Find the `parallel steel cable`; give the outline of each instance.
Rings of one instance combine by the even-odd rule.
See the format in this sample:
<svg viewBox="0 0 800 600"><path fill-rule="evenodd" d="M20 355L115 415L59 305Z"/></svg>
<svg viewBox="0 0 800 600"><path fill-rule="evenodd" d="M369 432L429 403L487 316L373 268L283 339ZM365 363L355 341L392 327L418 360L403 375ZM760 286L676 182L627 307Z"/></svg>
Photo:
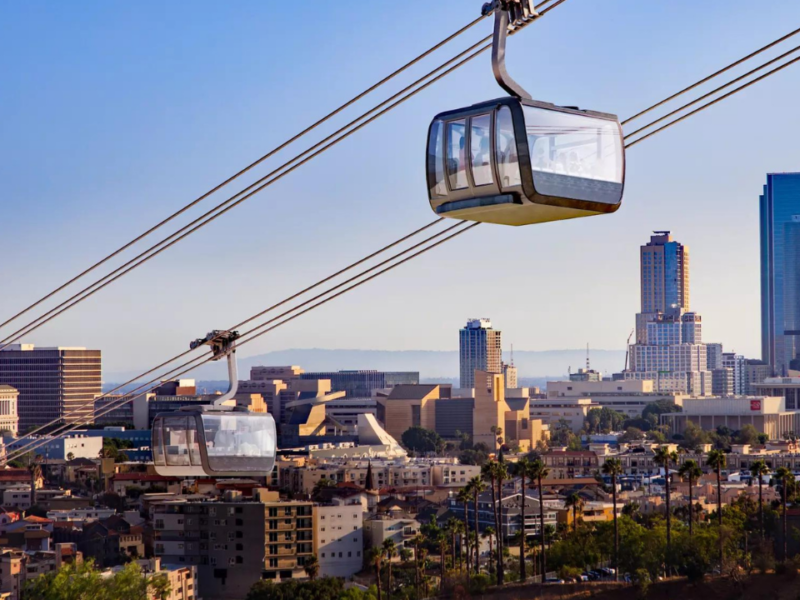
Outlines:
<svg viewBox="0 0 800 600"><path fill-rule="evenodd" d="M475 57L482 52L491 47L491 43L478 51L474 53L466 59L457 64L456 66L448 70L435 79L429 82L424 86L408 96L399 102L395 103L389 110L395 106L397 106L400 102L404 101L413 95L417 93L429 85L433 83L445 75L448 74L468 61ZM563 3L566 0L558 0L552 5L547 8L540 13L540 16L542 16L557 6ZM473 48L480 44L475 44L470 48L456 56L456 57L445 63L441 66L445 66L451 63L458 58L462 56L468 52ZM164 364L168 364L174 360L180 357L184 356L191 351L187 351L178 356L171 360L166 362L159 366L145 373L148 374L164 365ZM58 419L50 423L41 426L32 432L27 435L31 435L37 431L40 431L53 424L62 420ZM105 396L109 395L127 385L132 382L129 381L109 392L97 398L100 399ZM304 291L311 289L330 279L336 275L332 275L324 280L319 282L308 288ZM242 324L246 323L260 315L270 310L275 307L271 307L271 308L266 310L251 318L243 322ZM542 7L547 4L548 4L553 0L546 0L537 6L537 9ZM371 256L361 260L356 263L350 267L348 269L354 266L363 262L369 258L375 255L371 255ZM424 229L437 222L441 221L443 219L437 219L437 220L421 229ZM369 120L371 121L387 111L383 111L378 115ZM290 300L288 299L274 306L276 307L286 302ZM76 409L76 412L83 412L83 408L81 407L78 409ZM486 36L488 37L483 39L485 40L481 40L481 42L486 40L491 39L492 36ZM524 27L520 27L512 33L516 33ZM338 142L339 140L323 149L324 150ZM368 123L363 123L359 128L367 124ZM355 130L348 133L347 135L349 135L355 131ZM395 245L400 242L396 242L390 245ZM440 66L439 68L434 70L432 73L441 68ZM296 295L291 298L293 298L303 292L301 292ZM232 328L234 329L240 325L237 325ZM287 173L282 173L281 177L286 174ZM534 21L529 21L531 22L525 24L526 27L529 23ZM410 237L406 235L404 239ZM94 405L94 400L90 403ZM342 270L344 271L340 271L340 273L345 271L346 269ZM411 84L413 85L408 87L411 87L415 84ZM295 168L298 166L300 165L296 165ZM417 230L420 231L422 230ZM56 316L58 315L53 315ZM198 366L200 365L195 365ZM134 381L136 380L131 380Z"/></svg>
<svg viewBox="0 0 800 600"><path fill-rule="evenodd" d="M626 144L625 148L629 148L678 123L718 103L755 84L763 80L793 64L800 61L800 57L798 57L748 82L721 96L674 120L635 140Z"/></svg>
<svg viewBox="0 0 800 600"><path fill-rule="evenodd" d="M251 337L236 346L243 345L308 312L348 292L414 258L481 224L473 223L468 226L402 260L343 290L307 308L260 332L255 333L271 321L260 325L245 333ZM628 144L624 147L629 148L644 140L649 138L679 122L684 120L712 106L799 61L800 56L776 68L716 99ZM111 403L100 412L92 414L92 419L102 416L124 404L131 401L131 399L122 399L118 405ZM32 450L19 449L13 452L5 459L6 463L10 460ZM30 444L26 447L35 449L50 442L52 437L40 441L38 445ZM92 421L88 421L70 426L71 431ZM200 365L195 365L179 373L178 376L190 371ZM208 358L205 362L209 361L213 358ZM65 435L64 431L59 435Z"/></svg>
<svg viewBox="0 0 800 600"><path fill-rule="evenodd" d="M293 315L291 313L314 300L314 298L296 307L245 332L236 344L237 348L293 320L303 314L309 312L383 274L413 259L479 225L481 223L473 223L465 227L466 222L459 222L431 238L427 242L444 233L452 232L442 239L421 249L407 257L386 267L363 280L354 283L333 295L320 300L311 306ZM16 449L8 454L4 461L8 462L51 442L55 436L60 437L132 401L134 398L150 392L158 385L160 377L134 389L116 401L112 401L99 411L92 411L91 420L67 422L46 438L38 438L22 447ZM190 363L175 368L168 374L172 377L178 377L214 359L212 355L198 363L176 372ZM390 261L388 260L367 270L348 281L352 282L367 273ZM287 317L261 332L257 331L283 317ZM348 282L343 283L316 297L320 298ZM409 251L408 249L394 256L392 260ZM157 383L145 391L140 391L146 386ZM202 356L188 362L195 362L203 358Z"/></svg>
<svg viewBox="0 0 800 600"><path fill-rule="evenodd" d="M632 137L641 132L663 121L704 100L711 97L734 84L777 62L800 50L800 44L792 49L770 60L738 77L691 101L676 109L656 119L634 131L625 135L624 138Z"/></svg>
<svg viewBox="0 0 800 600"><path fill-rule="evenodd" d="M443 218L439 218L382 247L378 250L356 261L273 305L266 309L231 327L227 331L232 331L281 306L349 271L373 258L406 241L444 220ZM194 351L190 349L183 352L147 371L101 395L96 398L77 407L70 412L60 417L42 425L27 433L25 437L34 435L53 425L60 423L62 420L83 412L97 401L109 396L161 368L184 357ZM160 378L167 376L162 374Z"/></svg>
<svg viewBox="0 0 800 600"><path fill-rule="evenodd" d="M404 89L359 117L318 143L304 151L246 188L223 202L139 255L57 306L51 309L24 327L11 334L0 342L0 350L34 331L51 320L62 314L136 268L243 202L340 142L370 123L393 109L491 47L489 43L418 88L321 148L322 144L335 137L368 115L409 90L435 73L471 51L485 41L491 39L491 34L441 65ZM557 0L555 3L541 11L538 17L517 28L513 33L516 33L567 0ZM290 167L286 168L310 151L320 148ZM536 7L538 9L553 0L547 0ZM236 199L245 192L249 192L243 197Z"/></svg>
<svg viewBox="0 0 800 600"><path fill-rule="evenodd" d="M138 236L41 298L0 324L2 328L78 280L171 221L252 169L327 121L414 65L482 21L486 16L482 15L469 23L368 88L258 159L196 199L170 215Z"/></svg>
<svg viewBox="0 0 800 600"><path fill-rule="evenodd" d="M751 53L704 78L674 94L653 105L621 122L624 125L631 121L640 117L649 112L715 78L720 75L750 59L790 38L800 32L800 27L782 37Z"/></svg>

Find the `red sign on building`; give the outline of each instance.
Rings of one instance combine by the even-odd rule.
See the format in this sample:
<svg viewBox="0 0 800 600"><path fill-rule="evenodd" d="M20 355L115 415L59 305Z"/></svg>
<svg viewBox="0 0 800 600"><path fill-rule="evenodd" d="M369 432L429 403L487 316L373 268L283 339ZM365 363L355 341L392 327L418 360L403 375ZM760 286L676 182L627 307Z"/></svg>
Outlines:
<svg viewBox="0 0 800 600"><path fill-rule="evenodd" d="M750 403L750 407L751 411L760 411L761 409L761 404L762 404L761 400L751 400Z"/></svg>

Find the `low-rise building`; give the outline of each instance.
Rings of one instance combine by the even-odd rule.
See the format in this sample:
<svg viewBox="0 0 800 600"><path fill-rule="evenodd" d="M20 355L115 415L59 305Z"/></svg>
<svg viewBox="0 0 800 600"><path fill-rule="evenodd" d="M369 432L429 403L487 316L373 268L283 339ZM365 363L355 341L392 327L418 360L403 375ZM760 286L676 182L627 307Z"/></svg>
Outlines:
<svg viewBox="0 0 800 600"><path fill-rule="evenodd" d="M505 495L501 500L500 519L501 532L505 539L509 539L520 531L523 495L519 493ZM538 497L525 494L525 531L527 537L535 537L540 535L541 529L541 522ZM491 492L483 492L478 499L478 529L482 532L488 527L495 528L493 505ZM557 522L557 510L544 501L544 523L545 527L549 525L556 526ZM451 497L449 501L449 507L456 515L464 515L464 506ZM467 512L470 523L474 523L475 515L473 502L468 502L467 507Z"/></svg>
<svg viewBox="0 0 800 600"><path fill-rule="evenodd" d="M17 408L19 393L17 389L8 385L0 384L0 432L5 432L15 437L19 434L19 417Z"/></svg>
<svg viewBox="0 0 800 600"><path fill-rule="evenodd" d="M590 478L594 476L599 467L598 455L594 452L586 451L555 450L546 453L542 455L542 459L549 471L548 479L559 479Z"/></svg>

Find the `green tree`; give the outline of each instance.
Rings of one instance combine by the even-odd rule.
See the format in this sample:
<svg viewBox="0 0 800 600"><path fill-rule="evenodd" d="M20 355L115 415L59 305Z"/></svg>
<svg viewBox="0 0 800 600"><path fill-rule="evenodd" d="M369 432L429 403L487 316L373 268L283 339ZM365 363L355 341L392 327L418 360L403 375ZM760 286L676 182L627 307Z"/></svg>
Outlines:
<svg viewBox="0 0 800 600"><path fill-rule="evenodd" d="M669 400L664 399L650 403L642 410L642 417L650 421L654 426L658 424L661 415L667 413L682 412L682 407Z"/></svg>
<svg viewBox="0 0 800 600"><path fill-rule="evenodd" d="M319 574L320 566L316 555L312 555L305 558L303 565L304 571L311 581L314 581Z"/></svg>
<svg viewBox="0 0 800 600"><path fill-rule="evenodd" d="M762 541L764 538L765 530L764 525L763 488L763 477L769 474L771 471L764 460L758 460L751 463L750 472L753 478L757 478L759 494L759 522L760 534Z"/></svg>
<svg viewBox="0 0 800 600"><path fill-rule="evenodd" d="M350 590L345 591L343 581L333 577L325 577L308 581L291 580L278 583L267 580L259 580L250 589L244 600L305 600L309 599L320 600L372 600L376 599L375 588L371 588L365 592L358 590L354 592ZM141 600L141 590L139 597Z"/></svg>
<svg viewBox="0 0 800 600"><path fill-rule="evenodd" d="M463 522L465 535L464 540L466 546L465 550L467 575L469 576L471 569L470 537L469 514L468 516L469 504L472 499L471 494L470 483L459 490L456 497L457 502L461 504L463 508Z"/></svg>
<svg viewBox="0 0 800 600"><path fill-rule="evenodd" d="M542 481L549 475L549 471L542 460L535 460L531 465L529 471L529 475L531 479L536 481L538 489L539 501L540 525L541 568L542 582L546 573L545 531L544 516L543 493L543 485Z"/></svg>
<svg viewBox="0 0 800 600"><path fill-rule="evenodd" d="M165 598L169 595L170 587L166 578L162 576L153 576L145 578L139 566L131 562L110 577L103 577L100 571L95 568L93 561L88 560L82 563L65 565L56 571L48 573L27 581L22 595L28 600L81 600L85 598L95 600L141 600L143 594L160 598Z"/></svg>
<svg viewBox="0 0 800 600"><path fill-rule="evenodd" d="M736 433L735 437L738 444L748 444L753 445L759 443L759 436L761 435L752 424L746 424Z"/></svg>
<svg viewBox="0 0 800 600"><path fill-rule="evenodd" d="M316 498L323 490L328 488L335 487L335 483L327 478L323 477L315 483L312 492L312 497Z"/></svg>
<svg viewBox="0 0 800 600"><path fill-rule="evenodd" d="M374 547L367 552L367 563L374 569L376 577L377 596L377 600L382 600L381 575L381 569L383 557L383 550L378 548Z"/></svg>
<svg viewBox="0 0 800 600"><path fill-rule="evenodd" d="M577 493L573 493L565 500L565 507L568 509L572 508L573 520L573 532L577 532L578 524L577 516L578 512L582 513L585 502L581 496Z"/></svg>
<svg viewBox="0 0 800 600"><path fill-rule="evenodd" d="M715 448L709 452L707 458L707 465L713 469L716 473L717 493L717 507L719 532L718 536L719 552L719 560L720 572L722 572L724 561L722 517L721 484L721 471L726 465L726 456L724 452Z"/></svg>
<svg viewBox="0 0 800 600"><path fill-rule="evenodd" d="M782 502L782 560L786 561L788 556L787 551L787 497L788 489L793 482L794 477L791 471L787 468L782 466L777 469L774 476L781 482Z"/></svg>
<svg viewBox="0 0 800 600"><path fill-rule="evenodd" d="M474 529L476 537L479 531L478 506L479 506L479 495L487 490L486 482L479 476L475 476L469 481L468 486L473 495L474 509ZM475 575L479 574L480 570L480 564L479 560L480 552L480 544L475 544ZM484 470L482 467L482 475Z"/></svg>
<svg viewBox="0 0 800 600"><path fill-rule="evenodd" d="M497 532L497 585L501 587L504 583L504 574L503 539L502 530L500 524L500 502L502 491L503 480L507 478L507 469L504 463L493 460L485 464L482 470L483 477L490 482L490 487L495 526Z"/></svg>
<svg viewBox="0 0 800 600"><path fill-rule="evenodd" d="M585 423L587 426L588 433L607 433L621 429L623 423L626 419L625 415L606 407L592 409L588 412Z"/></svg>
<svg viewBox="0 0 800 600"><path fill-rule="evenodd" d="M392 561L398 554L395 542L390 537L384 540L382 546L382 550L387 566L387 595L390 599L393 590L392 569Z"/></svg>
<svg viewBox="0 0 800 600"><path fill-rule="evenodd" d="M683 433L683 440L681 445L691 451L695 450L700 446L704 444L710 443L709 437L708 433L703 430L696 424L688 420Z"/></svg>
<svg viewBox="0 0 800 600"><path fill-rule="evenodd" d="M671 507L670 500L671 492L670 485L671 481L670 472L670 468L671 464L677 462L678 458L676 451L670 451L666 446L662 446L657 449L653 458L654 463L664 468L665 474L666 500L666 528L667 554L669 555L671 544Z"/></svg>
<svg viewBox="0 0 800 600"><path fill-rule="evenodd" d="M694 521L693 508L693 488L694 482L702 476L702 470L698 464L694 459L688 459L679 467L679 474L681 478L688 479L689 488L688 499L689 497L688 508L689 530L689 536L693 536L693 525Z"/></svg>
<svg viewBox="0 0 800 600"><path fill-rule="evenodd" d="M442 438L435 432L418 426L414 426L405 431L402 435L401 441L405 447L416 452L422 453L431 452L435 452L444 445Z"/></svg>
<svg viewBox="0 0 800 600"><path fill-rule="evenodd" d="M68 453L67 454L67 461L71 461L74 460L75 456L74 453L70 452Z"/></svg>
<svg viewBox="0 0 800 600"><path fill-rule="evenodd" d="M602 469L603 474L610 476L611 480L613 507L614 539L614 552L615 574L615 579L619 579L619 532L617 512L617 479L622 473L622 466L620 460L616 458L609 458L604 463Z"/></svg>
<svg viewBox="0 0 800 600"><path fill-rule="evenodd" d="M526 539L526 520L525 516L527 500L526 489L526 480L530 482L530 476L533 475L533 467L534 463L523 456L514 466L513 473L521 478L521 489L522 493L520 519L520 554L519 559L520 563L519 574L520 581L525 581L527 577L526 573L525 548Z"/></svg>

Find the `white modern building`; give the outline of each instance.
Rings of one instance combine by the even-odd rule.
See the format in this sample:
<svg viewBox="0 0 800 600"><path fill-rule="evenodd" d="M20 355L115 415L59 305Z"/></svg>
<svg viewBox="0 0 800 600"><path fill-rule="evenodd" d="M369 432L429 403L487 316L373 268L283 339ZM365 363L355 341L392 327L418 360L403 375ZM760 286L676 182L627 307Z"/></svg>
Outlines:
<svg viewBox="0 0 800 600"><path fill-rule="evenodd" d="M650 403L662 400L670 401L680 406L686 396L680 393L673 393L656 390L654 382L646 379L613 381L559 381L547 383L547 400L552 401L557 399L578 398L590 399L595 407L607 407L623 414L630 418L636 418L640 417L645 407ZM532 399L531 404L540 402Z"/></svg>
<svg viewBox="0 0 800 600"><path fill-rule="evenodd" d="M6 385L0 384L0 431L4 431L9 433L14 436L18 435L19 418L18 413L18 401L19 393L16 388Z"/></svg>
<svg viewBox="0 0 800 600"><path fill-rule="evenodd" d="M367 501L364 493L346 498L334 498L332 504L314 506L313 511L314 533L314 549L320 568L319 575L349 579L363 568L364 533L363 521L367 508Z"/></svg>

